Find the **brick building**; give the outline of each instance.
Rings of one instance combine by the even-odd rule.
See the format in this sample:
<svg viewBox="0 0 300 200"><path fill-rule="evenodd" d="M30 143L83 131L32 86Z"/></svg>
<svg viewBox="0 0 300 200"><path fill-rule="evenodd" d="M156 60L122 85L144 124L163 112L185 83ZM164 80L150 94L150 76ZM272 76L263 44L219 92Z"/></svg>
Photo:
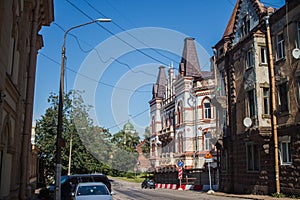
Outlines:
<svg viewBox="0 0 300 200"><path fill-rule="evenodd" d="M225 83L225 92L227 107L227 116L226 127L222 134L220 189L227 192L268 194L276 192L275 181L275 153L274 140L272 129L272 108L270 96L269 66L270 68L269 52L267 46L265 16L270 15L270 21L276 77L276 116L278 120L278 130L280 169L280 179L282 191L299 195L299 175L297 167L299 163L298 159L299 153L299 133L298 117L299 113L297 105L299 90L297 72L298 60L291 58L291 49L296 47L299 35L299 27L297 23L299 19L299 2L291 0L286 2L289 7L285 6L278 10L265 7L259 0L238 0L222 38L215 46L215 64Z"/></svg>

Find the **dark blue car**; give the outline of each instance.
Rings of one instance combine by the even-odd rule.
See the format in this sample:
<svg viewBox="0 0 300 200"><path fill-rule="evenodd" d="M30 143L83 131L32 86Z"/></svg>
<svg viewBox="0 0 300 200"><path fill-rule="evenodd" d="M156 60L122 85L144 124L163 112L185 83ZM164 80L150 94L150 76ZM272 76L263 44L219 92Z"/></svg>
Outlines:
<svg viewBox="0 0 300 200"><path fill-rule="evenodd" d="M155 185L154 181L149 179L146 179L142 182L141 187L143 190L144 188L147 189L145 188L155 189Z"/></svg>

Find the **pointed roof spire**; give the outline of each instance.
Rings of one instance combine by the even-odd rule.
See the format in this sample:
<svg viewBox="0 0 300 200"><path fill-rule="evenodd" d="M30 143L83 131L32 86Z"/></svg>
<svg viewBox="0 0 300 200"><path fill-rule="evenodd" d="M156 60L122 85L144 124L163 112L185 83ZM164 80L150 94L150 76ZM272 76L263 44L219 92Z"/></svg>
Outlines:
<svg viewBox="0 0 300 200"><path fill-rule="evenodd" d="M165 68L164 66L160 66L159 69L159 71L156 83L153 87L153 98L157 98L156 97L160 98L164 98L164 96L166 88L165 88L167 80L166 75Z"/></svg>
<svg viewBox="0 0 300 200"><path fill-rule="evenodd" d="M200 66L199 62L195 45L194 40L194 38L187 37L189 38L185 38L184 43L184 48L183 50L181 62L179 68L179 73L184 76L190 76L197 77L201 76L200 70Z"/></svg>

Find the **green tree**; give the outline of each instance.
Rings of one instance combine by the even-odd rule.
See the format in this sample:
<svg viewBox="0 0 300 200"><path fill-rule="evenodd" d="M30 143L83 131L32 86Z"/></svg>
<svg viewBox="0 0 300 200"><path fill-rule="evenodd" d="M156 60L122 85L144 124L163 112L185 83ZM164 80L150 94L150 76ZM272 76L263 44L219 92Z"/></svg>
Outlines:
<svg viewBox="0 0 300 200"><path fill-rule="evenodd" d="M150 155L150 128L148 125L145 129L144 135L144 139L141 146L142 151L146 158L147 156L147 159Z"/></svg>
<svg viewBox="0 0 300 200"><path fill-rule="evenodd" d="M103 164L96 159L85 146L85 141L81 135L93 133L101 135L101 128L93 126L93 121L89 118L88 113L90 106L85 106L80 92L76 91L71 91L64 95L63 124L63 131L62 136L66 143L65 147L62 147L61 157L62 159L62 174L67 174L69 155L70 140L72 137L72 152L71 173L85 173L98 172L102 171ZM44 167L44 173L48 183L52 181L55 175L55 168L56 162L55 158L56 148L57 121L58 109L58 96L52 93L49 97L48 100L50 107L46 109L45 113L36 123L36 142L39 149L40 149L39 156L41 162ZM105 132L105 136L109 137L110 135L106 129ZM102 142L98 140L98 146ZM96 141L94 140L94 145L96 145Z"/></svg>
<svg viewBox="0 0 300 200"><path fill-rule="evenodd" d="M112 168L118 171L117 175L124 175L129 171L133 171L134 168L138 161L138 155L136 147L139 143L139 139L140 139L137 132L133 131L128 131L122 130L112 136L112 140L111 140L114 146L112 152Z"/></svg>

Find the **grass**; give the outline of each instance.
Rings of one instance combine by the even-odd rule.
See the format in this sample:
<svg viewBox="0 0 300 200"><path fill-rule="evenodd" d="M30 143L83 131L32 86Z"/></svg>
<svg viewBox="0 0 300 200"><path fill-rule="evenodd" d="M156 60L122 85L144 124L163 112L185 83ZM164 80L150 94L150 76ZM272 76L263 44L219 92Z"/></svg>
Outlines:
<svg viewBox="0 0 300 200"><path fill-rule="evenodd" d="M121 176L123 177L117 176L119 177L113 177L115 178L131 182L141 183L147 176L148 175L142 174L136 174L136 177L135 174L133 174L129 173L131 174L126 174L126 176Z"/></svg>

